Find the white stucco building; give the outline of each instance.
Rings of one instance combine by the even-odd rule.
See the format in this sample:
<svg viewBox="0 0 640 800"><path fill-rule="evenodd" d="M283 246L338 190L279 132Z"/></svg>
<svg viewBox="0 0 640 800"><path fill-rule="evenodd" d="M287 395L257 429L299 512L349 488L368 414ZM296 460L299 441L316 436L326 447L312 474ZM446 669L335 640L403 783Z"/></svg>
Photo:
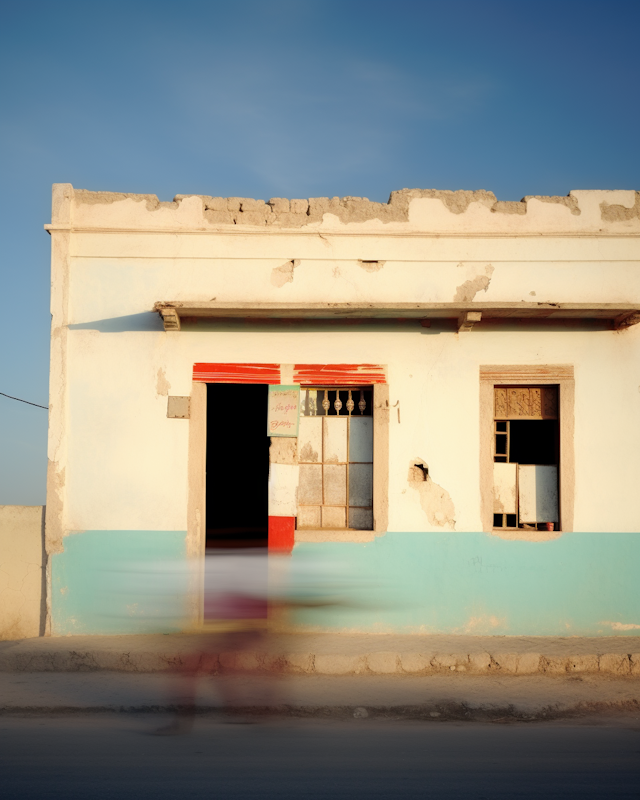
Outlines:
<svg viewBox="0 0 640 800"><path fill-rule="evenodd" d="M269 201L193 196L160 203L155 196L81 191L58 183L52 194L52 331L47 534L51 629L55 634L144 630L150 611L119 599L112 617L97 610L105 604L94 578L97 565L135 558L195 557L211 542L269 540L271 546L298 554L329 553L399 589L404 601L391 608L316 615L313 625L353 630L597 635L640 632L640 511L636 500L640 479L640 196L633 191L574 191L567 197L530 197L519 203L497 201L490 192L394 191L387 205L356 198ZM269 385L301 388L298 436L270 437L266 428ZM199 599L194 595L190 612L196 619Z"/></svg>

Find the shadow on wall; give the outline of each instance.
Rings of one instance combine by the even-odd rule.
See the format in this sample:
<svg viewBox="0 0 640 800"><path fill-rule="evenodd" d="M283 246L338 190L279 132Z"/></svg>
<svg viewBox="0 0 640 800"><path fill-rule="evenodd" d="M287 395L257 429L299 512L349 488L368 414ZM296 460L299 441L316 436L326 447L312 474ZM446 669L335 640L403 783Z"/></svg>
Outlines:
<svg viewBox="0 0 640 800"><path fill-rule="evenodd" d="M162 320L156 312L142 312L144 313L133 314L81 323L71 324L67 327L71 330L93 330L106 333L131 332L160 332L164 330Z"/></svg>
<svg viewBox="0 0 640 800"><path fill-rule="evenodd" d="M181 321L182 330L204 332L250 331L258 333L269 332L276 333L302 329L308 332L324 332L328 329L339 332L349 332L355 327L362 333L382 330L386 333L405 333L409 329L426 336L455 332L458 328L454 321L446 319L432 319L430 326L422 326L419 319L394 320L384 319L326 319L196 318L183 317ZM600 330L611 330L611 324L605 320L581 320L565 319L552 322L526 319L516 320L485 320L474 326L474 331L495 332L498 328L502 333L532 331L558 332L568 329L585 331ZM136 332L163 332L164 326L161 318L156 312L150 311L116 317L69 324L69 330L92 330L105 333Z"/></svg>

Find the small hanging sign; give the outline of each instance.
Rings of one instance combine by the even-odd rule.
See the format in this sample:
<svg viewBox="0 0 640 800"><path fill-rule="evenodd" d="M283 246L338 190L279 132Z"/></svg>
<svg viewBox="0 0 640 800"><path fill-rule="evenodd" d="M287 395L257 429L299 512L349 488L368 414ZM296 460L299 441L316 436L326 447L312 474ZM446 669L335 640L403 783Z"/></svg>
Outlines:
<svg viewBox="0 0 640 800"><path fill-rule="evenodd" d="M268 385L268 430L267 435L273 437L297 437L299 425L300 393L300 386Z"/></svg>

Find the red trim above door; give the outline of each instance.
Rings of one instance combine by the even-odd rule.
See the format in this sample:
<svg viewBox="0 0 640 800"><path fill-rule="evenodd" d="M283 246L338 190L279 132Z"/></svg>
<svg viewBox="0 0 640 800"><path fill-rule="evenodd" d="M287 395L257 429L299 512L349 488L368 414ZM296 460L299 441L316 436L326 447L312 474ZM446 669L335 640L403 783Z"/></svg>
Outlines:
<svg viewBox="0 0 640 800"><path fill-rule="evenodd" d="M387 383L385 366L374 364L294 364L293 369L293 383L302 386L325 385L366 385ZM196 363L193 368L193 380L197 382L215 383L281 384L282 365L271 363Z"/></svg>
<svg viewBox="0 0 640 800"><path fill-rule="evenodd" d="M193 380L197 382L216 383L277 384L281 384L281 377L280 364L256 363L196 363L193 369Z"/></svg>
<svg viewBox="0 0 640 800"><path fill-rule="evenodd" d="M386 383L386 376L384 366L371 364L294 364L294 383L302 385L340 385L345 384L358 385L381 384Z"/></svg>

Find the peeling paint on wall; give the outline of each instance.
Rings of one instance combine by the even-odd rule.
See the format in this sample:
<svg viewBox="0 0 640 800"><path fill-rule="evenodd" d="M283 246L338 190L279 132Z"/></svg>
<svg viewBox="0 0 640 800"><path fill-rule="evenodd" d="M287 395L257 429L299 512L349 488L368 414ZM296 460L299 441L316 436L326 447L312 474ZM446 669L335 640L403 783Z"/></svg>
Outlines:
<svg viewBox="0 0 640 800"><path fill-rule="evenodd" d="M608 204L604 202L600 204L601 216L604 221L611 222L629 221L635 218L640 219L640 192L636 192L634 205L630 208L617 204Z"/></svg>
<svg viewBox="0 0 640 800"><path fill-rule="evenodd" d="M144 202L148 211L155 211L162 208L178 209L179 202L177 198L172 201L160 201L156 195L149 194L120 193L103 191L97 192L79 189L74 189L74 195L76 200L84 204L110 204L124 200L129 199L135 202Z"/></svg>
<svg viewBox="0 0 640 800"><path fill-rule="evenodd" d="M497 629L503 629L507 627L507 622L506 617L499 618L495 615L486 615L471 616L460 629L457 629L453 632L457 634L476 635L494 635Z"/></svg>
<svg viewBox="0 0 640 800"><path fill-rule="evenodd" d="M625 631L640 630L640 624L603 621L598 624L611 626L612 630L619 632Z"/></svg>
<svg viewBox="0 0 640 800"><path fill-rule="evenodd" d="M475 298L476 294L481 291L487 291L491 281L491 277L495 269L492 264L487 264L485 268L485 274L466 281L457 287L453 300L455 302L472 302Z"/></svg>
<svg viewBox="0 0 640 800"><path fill-rule="evenodd" d="M383 267L386 262L379 260L362 260L362 259L357 262L361 268L368 272L373 273L380 271Z"/></svg>
<svg viewBox="0 0 640 800"><path fill-rule="evenodd" d="M421 506L426 515L430 525L455 530L455 507L448 492L432 480L429 474L429 468L422 459L416 459L411 462L408 476L409 486L418 491Z"/></svg>
<svg viewBox="0 0 640 800"><path fill-rule="evenodd" d="M156 392L158 396L167 396L171 388L171 384L169 382L166 377L165 371L163 368L159 368L157 372L156 388Z"/></svg>
<svg viewBox="0 0 640 800"><path fill-rule="evenodd" d="M465 214L472 204L483 207L493 214L530 216L529 200L566 207L573 216L581 216L580 201L575 192L567 196L526 196L520 201L498 201L493 192L483 190L473 191L461 190L455 191L431 189L404 189L391 192L388 203L378 203L362 197L331 197L300 199L273 198L266 202L260 199L233 197L217 197L198 195L176 195L172 202L162 202L154 195L138 195L127 193L97 192L75 189L63 183L72 191L76 206L104 204L108 205L128 201L151 212L170 212L184 218L198 212L204 221L212 225L241 225L295 228L322 222L326 215L331 215L344 224L365 222L376 219L383 223L405 223L409 221L409 208L413 200L439 200L450 213L457 216ZM638 217L639 210L602 203L602 219L606 221L619 221Z"/></svg>
<svg viewBox="0 0 640 800"><path fill-rule="evenodd" d="M303 462L315 463L319 461L319 455L318 451L314 450L311 443L305 443L300 452L300 460Z"/></svg>
<svg viewBox="0 0 640 800"><path fill-rule="evenodd" d="M271 276L271 283L280 289L284 284L293 282L294 274L294 270L301 262L297 259L293 259L280 266L273 269Z"/></svg>
<svg viewBox="0 0 640 800"><path fill-rule="evenodd" d="M525 215L527 212L527 207L525 201L497 201L491 208L491 212L496 213L514 214Z"/></svg>
<svg viewBox="0 0 640 800"><path fill-rule="evenodd" d="M50 459L48 463L47 482L47 511L46 534L46 553L50 554L63 552L63 542L64 530L62 521L65 481L65 469L58 468L58 464Z"/></svg>
<svg viewBox="0 0 640 800"><path fill-rule="evenodd" d="M270 441L269 458L270 464L298 464L298 459L297 453L298 441L296 437L272 437Z"/></svg>
<svg viewBox="0 0 640 800"><path fill-rule="evenodd" d="M577 198L569 195L570 196L525 196L522 201L523 206L533 199L541 202L557 204L566 206L574 215L580 215L581 213Z"/></svg>

